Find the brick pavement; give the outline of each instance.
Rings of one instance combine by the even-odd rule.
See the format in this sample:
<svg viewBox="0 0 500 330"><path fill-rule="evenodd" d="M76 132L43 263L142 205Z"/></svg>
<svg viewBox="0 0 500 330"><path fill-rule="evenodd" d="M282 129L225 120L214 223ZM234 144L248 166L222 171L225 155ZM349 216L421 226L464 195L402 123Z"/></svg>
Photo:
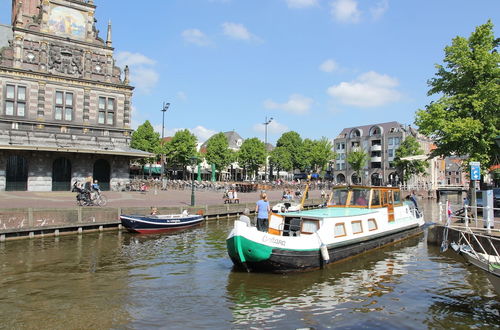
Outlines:
<svg viewBox="0 0 500 330"><path fill-rule="evenodd" d="M191 190L170 190L168 191L159 191L155 194L153 190L146 193L136 192L113 192L109 191L104 193L108 200L107 207L146 207L189 206L191 201ZM68 192L12 192L0 191L0 209L13 208L72 208L76 206L76 193ZM223 204L222 192L197 191L195 194L196 205L210 205ZM255 203L259 198L259 192L253 192L249 193L237 193L241 203ZM282 190L268 191L269 200L273 201L277 201L281 199ZM309 193L310 198L320 198L320 190L314 190Z"/></svg>

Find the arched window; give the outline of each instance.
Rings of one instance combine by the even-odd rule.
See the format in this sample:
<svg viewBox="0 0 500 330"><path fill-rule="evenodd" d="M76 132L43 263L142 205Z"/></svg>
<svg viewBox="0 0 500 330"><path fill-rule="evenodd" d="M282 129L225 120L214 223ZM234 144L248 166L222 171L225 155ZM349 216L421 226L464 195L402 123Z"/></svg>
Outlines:
<svg viewBox="0 0 500 330"><path fill-rule="evenodd" d="M361 179L362 178L358 177L357 173L353 173L351 177L351 183L354 184L359 184L361 183Z"/></svg>
<svg viewBox="0 0 500 330"><path fill-rule="evenodd" d="M350 134L350 138L356 138L361 136L361 132L360 130L356 128L357 129L353 129Z"/></svg>
<svg viewBox="0 0 500 330"><path fill-rule="evenodd" d="M110 175L111 171L110 166L108 161L103 159L99 159L94 163L93 172L93 179L98 181L101 190L109 190L110 188Z"/></svg>
<svg viewBox="0 0 500 330"><path fill-rule="evenodd" d="M71 188L71 162L66 158L62 157L54 160L52 168L52 191L69 191Z"/></svg>
<svg viewBox="0 0 500 330"><path fill-rule="evenodd" d="M7 158L6 175L6 191L27 191L28 171L28 161L24 157L17 155L12 155Z"/></svg>
<svg viewBox="0 0 500 330"><path fill-rule="evenodd" d="M338 174L336 178L337 183L345 183L346 179L345 181L345 177L344 174Z"/></svg>
<svg viewBox="0 0 500 330"><path fill-rule="evenodd" d="M374 186L381 186L382 182L380 181L382 181L380 176L379 173L373 173L371 176L371 184Z"/></svg>
<svg viewBox="0 0 500 330"><path fill-rule="evenodd" d="M382 134L382 130L380 126L374 126L370 128L370 130L369 135L372 136L377 136Z"/></svg>

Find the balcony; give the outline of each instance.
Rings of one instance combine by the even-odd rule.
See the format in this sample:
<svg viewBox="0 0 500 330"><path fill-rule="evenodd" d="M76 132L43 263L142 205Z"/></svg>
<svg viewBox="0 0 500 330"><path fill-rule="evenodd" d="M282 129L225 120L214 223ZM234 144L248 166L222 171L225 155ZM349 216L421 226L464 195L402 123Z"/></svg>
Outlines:
<svg viewBox="0 0 500 330"><path fill-rule="evenodd" d="M373 156L375 157L371 157L371 161L372 163L374 162L378 162L378 163L382 162L382 157L380 156Z"/></svg>
<svg viewBox="0 0 500 330"><path fill-rule="evenodd" d="M382 150L382 146L380 145L372 145L371 147L371 151L380 151Z"/></svg>

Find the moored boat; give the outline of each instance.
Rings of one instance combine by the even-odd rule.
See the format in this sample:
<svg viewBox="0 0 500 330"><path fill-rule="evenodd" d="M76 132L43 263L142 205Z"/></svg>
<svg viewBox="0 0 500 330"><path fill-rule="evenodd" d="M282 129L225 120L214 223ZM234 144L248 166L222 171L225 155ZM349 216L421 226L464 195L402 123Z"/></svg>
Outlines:
<svg viewBox="0 0 500 330"><path fill-rule="evenodd" d="M159 233L180 230L196 226L200 224L204 219L202 215L172 214L168 215L120 215L120 219L122 224L128 231L138 233Z"/></svg>
<svg viewBox="0 0 500 330"><path fill-rule="evenodd" d="M452 242L451 245L453 249L458 253L462 255L469 263L483 270L486 274L488 279L493 286L498 295L500 292L500 256L498 255L483 253L475 251L469 244L457 244ZM476 235L473 232L472 235Z"/></svg>
<svg viewBox="0 0 500 330"><path fill-rule="evenodd" d="M282 273L322 268L329 263L350 257L420 233L425 222L421 214L412 202L404 202L401 198L401 193L398 188L386 187L345 186L333 188L327 207L289 213L271 213L269 217L269 229L265 232L259 231L254 227L249 227L243 222L236 220L234 226L226 242L229 255L235 266L249 271Z"/></svg>

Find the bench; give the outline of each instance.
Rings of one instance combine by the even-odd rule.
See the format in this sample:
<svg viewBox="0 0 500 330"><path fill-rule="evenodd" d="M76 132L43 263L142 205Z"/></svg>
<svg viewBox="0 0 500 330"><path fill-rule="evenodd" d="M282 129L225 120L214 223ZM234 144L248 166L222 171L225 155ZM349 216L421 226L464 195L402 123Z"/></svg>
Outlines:
<svg viewBox="0 0 500 330"><path fill-rule="evenodd" d="M230 204L235 203L239 204L239 198L229 198L225 197L224 200L224 204Z"/></svg>

